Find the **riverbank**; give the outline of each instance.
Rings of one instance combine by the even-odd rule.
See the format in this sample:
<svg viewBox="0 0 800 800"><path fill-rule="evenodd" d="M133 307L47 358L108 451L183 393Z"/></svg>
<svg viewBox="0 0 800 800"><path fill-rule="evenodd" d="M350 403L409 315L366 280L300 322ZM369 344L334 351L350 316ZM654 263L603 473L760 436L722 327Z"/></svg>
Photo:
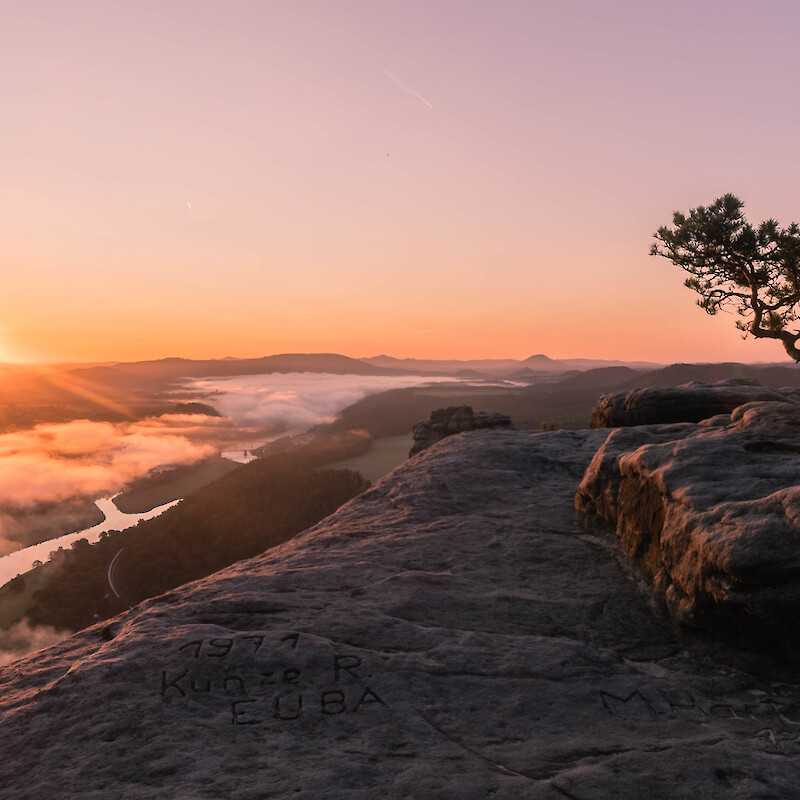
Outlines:
<svg viewBox="0 0 800 800"><path fill-rule="evenodd" d="M150 519L162 513L180 500L175 500L141 513L128 514L121 511L115 504L113 498L102 498L96 503L99 510L104 516L104 520L93 527L63 535L17 551L0 558L0 588L16 576L29 572L37 562L45 562L50 558L50 554L60 548L67 549L78 539L86 539L91 543L98 541L102 533L113 530L124 530L135 525L140 521Z"/></svg>
<svg viewBox="0 0 800 800"><path fill-rule="evenodd" d="M194 464L181 466L146 476L134 482L114 498L114 505L124 514L135 514L144 513L177 499L188 496L209 483L237 468L238 464L226 458L217 456Z"/></svg>

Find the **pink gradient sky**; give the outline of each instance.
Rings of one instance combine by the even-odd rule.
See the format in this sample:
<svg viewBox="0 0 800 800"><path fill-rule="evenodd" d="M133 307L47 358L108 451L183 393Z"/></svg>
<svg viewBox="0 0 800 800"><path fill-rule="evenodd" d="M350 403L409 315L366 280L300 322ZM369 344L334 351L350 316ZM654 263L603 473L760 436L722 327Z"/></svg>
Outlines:
<svg viewBox="0 0 800 800"><path fill-rule="evenodd" d="M668 360L782 360L777 344L742 340L730 317L710 318L697 308L678 268L647 255L653 231L672 215L731 191L744 199L750 220L799 218L800 6L790 2L565 0L561 2L445 0L126 1L0 0L0 141L2 149L0 359L123 360L169 356L253 356L294 351L451 358L548 356Z"/></svg>

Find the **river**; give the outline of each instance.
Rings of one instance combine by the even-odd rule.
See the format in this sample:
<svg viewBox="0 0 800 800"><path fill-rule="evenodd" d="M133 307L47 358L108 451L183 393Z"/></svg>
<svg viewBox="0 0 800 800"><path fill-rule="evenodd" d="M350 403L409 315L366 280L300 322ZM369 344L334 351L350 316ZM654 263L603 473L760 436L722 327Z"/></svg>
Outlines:
<svg viewBox="0 0 800 800"><path fill-rule="evenodd" d="M277 422L285 425L282 435L302 433L320 422L332 419L338 412L368 395L392 389L430 384L485 384L484 380L475 381L449 376L436 377L415 375L389 376L337 375L321 373L273 373L266 375L232 376L187 380L181 392L189 390L214 406L227 418L242 427L274 426ZM103 531L127 529L142 521L156 516L179 501L168 503L141 514L126 514L118 510L110 496L97 501L97 505L107 518L100 524L22 549L0 558L0 585L31 569L35 561L47 561L51 552L61 547L66 549L76 540L85 538L91 543L96 542ZM220 454L229 460L245 463L253 459L252 450L268 440L246 440L241 443L241 449L226 449ZM165 429L168 434L180 435L183 431L177 427L174 431ZM374 462L379 454L373 453L369 460Z"/></svg>
<svg viewBox="0 0 800 800"><path fill-rule="evenodd" d="M115 506L111 497L98 499L96 505L105 516L104 521L92 527L79 531L66 534L14 552L0 558L0 585L5 584L17 575L29 571L36 561L47 561L51 552L61 548L68 549L74 541L85 538L91 543L98 541L101 533L113 530L122 530L132 527L142 520L146 520L157 516L180 501L175 500L142 513L127 514L122 512Z"/></svg>

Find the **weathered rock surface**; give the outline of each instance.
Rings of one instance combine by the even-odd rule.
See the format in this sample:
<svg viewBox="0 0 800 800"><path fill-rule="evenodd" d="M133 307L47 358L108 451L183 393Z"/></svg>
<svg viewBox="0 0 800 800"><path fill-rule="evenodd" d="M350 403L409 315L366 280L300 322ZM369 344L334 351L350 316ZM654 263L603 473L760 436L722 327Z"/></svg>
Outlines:
<svg viewBox="0 0 800 800"><path fill-rule="evenodd" d="M749 402L800 400L797 388L776 389L761 386L756 379L734 379L708 384L695 381L675 387L651 387L602 395L592 413L591 428L603 428L686 422L697 422L719 414L730 414L735 408Z"/></svg>
<svg viewBox="0 0 800 800"><path fill-rule="evenodd" d="M800 689L797 684L756 677L691 656L649 609L615 540L583 532L573 518L572 501L578 481L608 431L539 432L483 431L453 437L419 455L328 519L281 547L154 600L0 672L0 783L4 797L27 800L207 798L326 800L540 798L544 800L791 798L800 784Z"/></svg>
<svg viewBox="0 0 800 800"><path fill-rule="evenodd" d="M409 453L409 457L413 456L448 436L470 431L482 429L498 428L513 429L513 425L511 419L508 415L500 413L474 412L471 406L458 406L438 409L432 412L429 420L416 423L413 428L414 443Z"/></svg>
<svg viewBox="0 0 800 800"><path fill-rule="evenodd" d="M761 402L742 405L730 415L719 415L702 423L624 428L613 431L590 464L576 495L576 508L600 516L614 524L626 553L643 567L673 616L683 624L706 629L736 645L757 650L766 649L788 662L800 664L800 406L791 403Z"/></svg>

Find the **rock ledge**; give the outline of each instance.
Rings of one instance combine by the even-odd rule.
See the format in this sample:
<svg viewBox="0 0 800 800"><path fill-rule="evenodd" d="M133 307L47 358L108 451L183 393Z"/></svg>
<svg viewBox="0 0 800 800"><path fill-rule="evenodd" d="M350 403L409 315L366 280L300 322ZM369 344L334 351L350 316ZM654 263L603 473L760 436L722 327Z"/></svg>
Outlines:
<svg viewBox="0 0 800 800"><path fill-rule="evenodd" d="M416 423L413 428L414 443L409 453L409 458L434 444L449 436L469 431L494 428L514 429L511 419L507 414L480 411L475 413L471 406L458 406L438 409L432 412L429 420Z"/></svg>
<svg viewBox="0 0 800 800"><path fill-rule="evenodd" d="M613 430L592 461L576 493L576 509L608 520L615 528L625 552L645 571L673 617L684 625L701 628L737 646L771 653L788 663L800 664L800 406L785 402L754 402L737 407L731 415L718 415L699 424L652 425Z"/></svg>

